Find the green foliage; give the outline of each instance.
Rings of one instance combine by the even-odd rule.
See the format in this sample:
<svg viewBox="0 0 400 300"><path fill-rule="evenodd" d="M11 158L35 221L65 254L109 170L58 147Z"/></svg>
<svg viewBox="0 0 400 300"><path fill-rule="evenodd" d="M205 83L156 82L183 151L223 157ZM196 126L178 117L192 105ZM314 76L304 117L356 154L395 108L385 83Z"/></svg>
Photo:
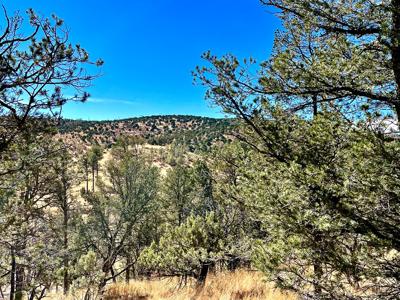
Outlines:
<svg viewBox="0 0 400 300"><path fill-rule="evenodd" d="M205 162L200 160L198 160L194 163L192 172L193 184L193 210L196 215L200 215L205 216L209 212L217 210L217 204L214 199L214 190L213 192L214 185L212 180L212 176L211 171Z"/></svg>
<svg viewBox="0 0 400 300"><path fill-rule="evenodd" d="M84 288L85 292L85 298L87 299L96 298L97 294L97 287L98 283L101 279L101 266L99 265L99 261L95 252L90 249L87 253L80 256L74 268L72 273L73 277L78 279L73 282L72 291L74 293L80 293Z"/></svg>
<svg viewBox="0 0 400 300"><path fill-rule="evenodd" d="M181 116L160 116L142 117L111 121L93 121L71 120L63 120L60 125L59 129L62 134L82 132L84 142L91 143L100 142L107 147L112 145L120 134L124 136L133 136L140 135L148 144L165 146L174 143L187 147L191 152L200 151L206 151L210 150L212 144L227 141L235 122L234 120L224 119L219 119L191 116Z"/></svg>
<svg viewBox="0 0 400 300"><path fill-rule="evenodd" d="M18 172L13 172L4 177L2 189L14 189L12 193L5 192L5 197L1 211L0 229L2 233L0 252L6 256L1 262L1 268L6 270L6 275L10 274L9 279L13 274L15 281L15 296L26 294L30 297L39 297L40 293L48 289L51 284L57 280L56 272L62 267L62 258L64 254L59 236L57 219L53 219L58 213L59 205L57 205L61 189L59 180L62 173L59 168L66 170L63 166L65 162L62 157L65 153L62 145L52 140L51 136L43 137L34 143L20 145L14 148L14 158L17 165L22 161L26 163ZM47 207L54 207L53 211L48 210Z"/></svg>
<svg viewBox="0 0 400 300"><path fill-rule="evenodd" d="M89 95L82 91L96 77L85 71L85 67L91 63L100 66L103 61L90 62L88 52L79 45L68 44L68 34L62 20L54 15L50 18L43 18L39 16L31 9L27 11L25 19L19 14L9 17L4 7L4 24L0 38L0 63L2 67L0 75L1 84L0 95L1 99L0 106L0 154L15 142L27 135L37 135L51 131L56 123L56 119L60 116L62 106L69 101L85 101ZM65 87L70 93L75 91L76 95L69 97L62 94Z"/></svg>
<svg viewBox="0 0 400 300"><path fill-rule="evenodd" d="M178 166L182 165L186 163L185 160L186 160L185 155L187 151L187 150L184 144L180 144L176 141L174 140L168 147L167 158L166 156L166 161L169 165L174 166L178 165Z"/></svg>
<svg viewBox="0 0 400 300"><path fill-rule="evenodd" d="M277 33L272 57L259 65L257 76L252 75L257 63L253 58L242 62L232 55L219 58L208 52L203 56L211 66L197 69L195 77L208 87L207 97L241 122L232 139L236 119L222 120L188 116L160 116L97 122L63 120L59 131L81 138L92 147L79 159L84 171L83 177L76 165L78 160L53 139L52 118L46 114L70 100L87 99L86 93L69 99L62 95L59 85L81 89L92 77L80 77L80 66L88 62L88 54L79 46L67 45L58 34L62 21L55 17L53 21L41 20L30 10L29 14L34 33L19 45L15 38L21 25L20 18L7 19L5 34L0 37L1 65L7 66L2 74L0 144L0 229L1 233L0 248L0 284L12 286L18 298L25 293L31 298L40 298L52 285L63 283L66 294L70 284L76 289L86 288L86 299L102 292L109 281L125 276L150 275L193 277L203 283L210 269L232 269L252 263L280 288L296 291L304 299L397 299L400 295L400 203L400 144L397 133L389 132L387 121L398 122L393 116L400 114L400 10L396 1L329 1L269 0L262 3L276 7L283 26ZM145 142L155 145L169 145L163 156L171 167L163 177L142 149ZM87 188L82 190L82 203L75 202L74 194L84 177ZM103 146L110 146L111 159L102 166ZM89 171L92 176L92 190L89 192Z"/></svg>
<svg viewBox="0 0 400 300"><path fill-rule="evenodd" d="M245 213L224 198L215 197L215 190L219 190L219 185L214 188L214 180L211 170L205 161L195 161L194 166L178 165L167 172L164 182L163 199L164 203L165 227L159 241L154 241L150 247L146 248L140 257L140 267L149 272L155 272L164 276L170 276L195 277L201 284L205 279L209 270L217 267L221 269L227 267L233 269L248 261L251 253L251 229L245 219ZM243 218L237 219L239 212Z"/></svg>
<svg viewBox="0 0 400 300"><path fill-rule="evenodd" d="M84 245L89 249L94 249L96 253L101 259L102 278L98 284L101 290L109 280L113 279L115 275L110 275L117 260L135 247L142 229L150 220L156 206L156 201L158 197L158 178L159 174L157 168L150 166L143 157L131 156L128 151L123 159L112 159L107 163L105 171L105 181L99 180L98 185L99 192L95 193L87 193L83 195L90 206L90 214L82 221L80 236Z"/></svg>
<svg viewBox="0 0 400 300"><path fill-rule="evenodd" d="M140 265L144 268L151 272L155 272L161 275L190 276L197 278L199 276L201 268L204 264L208 265L213 264L223 259L225 254L225 240L224 233L214 213L209 213L205 217L197 216L191 216L181 225L176 227L172 226L168 226L160 239L159 243L153 242L152 245L143 251L140 257Z"/></svg>
<svg viewBox="0 0 400 300"><path fill-rule="evenodd" d="M250 222L250 228L257 228L257 231L248 231L248 235L258 239L253 257L254 264L280 287L292 290L311 298L353 298L354 290L361 287L363 291L358 290L357 297L368 297L374 292L378 295L397 294L396 285L391 285L398 271L398 247L395 228L398 224L398 204L396 200L400 191L395 179L399 171L396 164L399 142L369 130L365 127L351 125L336 113L320 112L311 122L273 108L270 113L271 118L263 126L263 137L274 144L264 144L262 138L248 128L243 131L251 145L258 144L258 148L250 148L245 152L233 144L229 146L234 152L226 152L220 170L227 170L227 185L222 182L223 198L232 197L237 206L243 204L249 217L260 222L261 228L253 227L258 224Z"/></svg>
<svg viewBox="0 0 400 300"><path fill-rule="evenodd" d="M308 299L390 299L399 297L398 280L399 269L398 248L399 225L397 160L398 134L392 132L388 121L398 127L400 80L399 46L400 14L396 1L371 2L367 1L321 1L273 0L261 2L276 8L284 26L276 34L273 56L258 66L258 76L252 75L257 63L252 59L241 62L231 54L219 58L208 52L202 57L210 63L210 67L198 67L194 76L208 87L207 97L227 112L236 116L243 121L244 127L239 136L251 149L244 162L231 169L239 174L238 188L226 188L232 196L251 208L252 217L260 220L261 230L267 233L260 241L254 262L281 287L294 290Z"/></svg>
<svg viewBox="0 0 400 300"><path fill-rule="evenodd" d="M177 225L181 225L191 213L193 208L192 206L193 186L194 183L191 177L191 168L187 166L183 165L178 165L169 170L168 169L163 185L163 204L164 208L167 212L167 218L171 219L171 223L176 223Z"/></svg>

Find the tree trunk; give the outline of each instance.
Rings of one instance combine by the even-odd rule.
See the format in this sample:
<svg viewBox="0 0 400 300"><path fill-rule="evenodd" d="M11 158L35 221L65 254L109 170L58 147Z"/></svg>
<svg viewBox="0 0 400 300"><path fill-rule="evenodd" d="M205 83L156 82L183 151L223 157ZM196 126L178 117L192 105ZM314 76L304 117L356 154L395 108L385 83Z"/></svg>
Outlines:
<svg viewBox="0 0 400 300"><path fill-rule="evenodd" d="M89 191L89 171L87 165L85 169L86 175L86 193L90 192Z"/></svg>
<svg viewBox="0 0 400 300"><path fill-rule="evenodd" d="M178 226L181 226L183 222L184 216L184 209L183 205L178 207ZM178 199L178 203L182 203L179 197Z"/></svg>
<svg viewBox="0 0 400 300"><path fill-rule="evenodd" d="M35 288L32 290L31 291L28 299L30 300L34 300L35 298L36 293L36 289Z"/></svg>
<svg viewBox="0 0 400 300"><path fill-rule="evenodd" d="M92 192L96 191L95 190L95 166L96 165L92 164Z"/></svg>
<svg viewBox="0 0 400 300"><path fill-rule="evenodd" d="M317 232L314 237L315 244L316 246L316 250L314 254L313 269L314 267L314 288L315 298L317 299L321 299L322 293L321 285L321 281L323 274L322 264L321 262L319 250L320 251L322 240L321 234Z"/></svg>
<svg viewBox="0 0 400 300"><path fill-rule="evenodd" d="M15 300L21 300L23 299L24 281L24 268L22 265L18 264L16 264L15 286Z"/></svg>
<svg viewBox="0 0 400 300"><path fill-rule="evenodd" d="M86 290L85 294L83 299L86 300L90 300L91 298L91 292L90 288Z"/></svg>
<svg viewBox="0 0 400 300"><path fill-rule="evenodd" d="M107 281L105 278L101 280L98 286L98 293L100 297L100 299L103 299L103 295L105 291L106 283L107 285Z"/></svg>
<svg viewBox="0 0 400 300"><path fill-rule="evenodd" d="M0 287L0 295L2 299L5 299L3 291L1 285Z"/></svg>
<svg viewBox="0 0 400 300"><path fill-rule="evenodd" d="M126 258L126 264L127 266L125 275L125 279L126 283L130 283L129 282L131 278L130 277L131 269L130 265L131 263L131 259L129 255Z"/></svg>
<svg viewBox="0 0 400 300"><path fill-rule="evenodd" d="M13 247L11 250L11 264L10 283L10 292L9 299L11 300L15 300L15 280L16 268L15 251Z"/></svg>
<svg viewBox="0 0 400 300"><path fill-rule="evenodd" d="M233 271L237 269L238 269L238 268L240 264L240 258L238 257L234 257L234 256L229 259L227 267L229 271Z"/></svg>
<svg viewBox="0 0 400 300"><path fill-rule="evenodd" d="M199 275L197 279L197 283L202 286L204 285L208 274L209 269L209 265L208 263L204 263L203 265L202 263L201 269Z"/></svg>
<svg viewBox="0 0 400 300"><path fill-rule="evenodd" d="M321 263L317 260L315 260L314 263L314 270L315 278L314 286L315 298L320 300L322 293L320 282L321 278L322 278L323 272L321 265Z"/></svg>
<svg viewBox="0 0 400 300"><path fill-rule="evenodd" d="M393 70L397 87L397 100L394 105L397 116L398 121L400 117L400 0L392 0L391 5L392 3L392 23L393 21L391 40L391 45L392 49L391 50L392 62Z"/></svg>
<svg viewBox="0 0 400 300"><path fill-rule="evenodd" d="M111 274L113 283L116 283L116 279L115 272L113 267L111 267Z"/></svg>
<svg viewBox="0 0 400 300"><path fill-rule="evenodd" d="M64 197L63 210L63 248L64 252L63 263L64 270L63 279L63 291L64 295L67 295L69 291L69 270L68 272L69 264L68 242L68 219L69 221L67 197L65 193Z"/></svg>
<svg viewBox="0 0 400 300"><path fill-rule="evenodd" d="M113 262L111 262L111 258L110 258L104 262L102 267L103 277L100 281L98 285L98 292L102 300L104 292L104 288L105 288L109 279L108 274L111 273L111 279L113 279L114 281L115 275L114 277Z"/></svg>
<svg viewBox="0 0 400 300"><path fill-rule="evenodd" d="M317 95L313 95L312 97L313 107L313 116L315 117L318 113L318 98L317 98L318 96Z"/></svg>
<svg viewBox="0 0 400 300"><path fill-rule="evenodd" d="M44 298L45 297L46 289L48 288L45 288L47 287L43 288L39 296L37 296L37 299L40 300Z"/></svg>

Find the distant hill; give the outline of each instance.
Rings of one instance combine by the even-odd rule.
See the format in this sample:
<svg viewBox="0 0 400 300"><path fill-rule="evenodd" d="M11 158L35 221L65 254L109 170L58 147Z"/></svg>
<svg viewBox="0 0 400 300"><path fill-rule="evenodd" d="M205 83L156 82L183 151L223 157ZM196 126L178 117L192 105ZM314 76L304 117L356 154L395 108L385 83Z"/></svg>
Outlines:
<svg viewBox="0 0 400 300"><path fill-rule="evenodd" d="M111 146L120 135L135 135L143 137L149 144L156 145L166 145L175 141L178 143L187 145L189 151L207 151L211 145L220 142L225 142L230 139L235 120L231 119L219 119L203 117L183 115L168 115L166 116L158 116L140 117L109 121L94 121L74 120L66 119L62 121L59 127L59 131L61 136L70 142L75 143L91 144L96 143L106 146Z"/></svg>

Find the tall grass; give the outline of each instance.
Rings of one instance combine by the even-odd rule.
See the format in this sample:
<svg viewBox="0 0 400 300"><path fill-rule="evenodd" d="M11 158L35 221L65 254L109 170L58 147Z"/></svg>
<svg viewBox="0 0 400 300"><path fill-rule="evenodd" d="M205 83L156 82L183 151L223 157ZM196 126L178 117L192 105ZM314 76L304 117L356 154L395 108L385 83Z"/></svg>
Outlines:
<svg viewBox="0 0 400 300"><path fill-rule="evenodd" d="M254 272L250 272L241 270L231 273L221 273L209 276L203 288L196 288L193 284L189 284L179 289L179 283L177 279L164 279L137 281L133 281L129 283L118 283L109 286L104 299L108 300L120 299L123 300L151 300L155 299L178 300L204 300L208 299L223 300L252 300L257 299L280 300L294 300L298 298L295 295L286 293L273 288L273 286L264 282L261 274Z"/></svg>

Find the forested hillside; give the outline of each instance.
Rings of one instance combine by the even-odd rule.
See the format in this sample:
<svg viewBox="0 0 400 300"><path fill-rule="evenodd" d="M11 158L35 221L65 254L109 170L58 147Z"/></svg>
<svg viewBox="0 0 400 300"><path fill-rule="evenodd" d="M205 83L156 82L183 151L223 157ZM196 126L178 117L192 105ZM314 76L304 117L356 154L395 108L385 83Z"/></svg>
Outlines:
<svg viewBox="0 0 400 300"><path fill-rule="evenodd" d="M144 138L146 142L152 145L167 145L173 142L186 145L189 151L193 152L196 150L201 151L210 150L211 146L216 143L224 143L232 139L232 133L235 123L238 123L233 119L219 119L191 116L178 115L174 116L158 116L142 117L110 121L93 121L71 120L62 120L59 129L62 136L67 140L78 142L82 142L88 145L95 143L108 147L112 145L116 141L119 136L139 136Z"/></svg>

